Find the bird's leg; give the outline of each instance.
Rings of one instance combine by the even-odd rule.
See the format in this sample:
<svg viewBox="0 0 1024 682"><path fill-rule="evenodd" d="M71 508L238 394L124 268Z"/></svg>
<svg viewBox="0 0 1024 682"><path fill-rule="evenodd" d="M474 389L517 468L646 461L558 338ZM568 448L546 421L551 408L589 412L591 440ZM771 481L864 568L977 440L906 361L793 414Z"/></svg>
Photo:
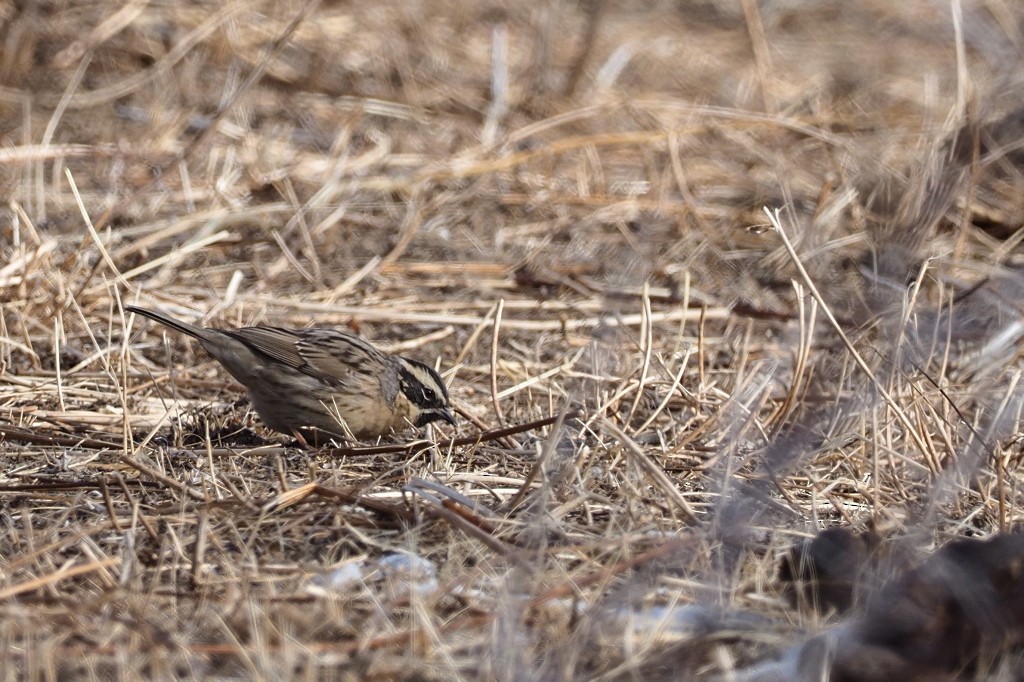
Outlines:
<svg viewBox="0 0 1024 682"><path fill-rule="evenodd" d="M298 429L292 429L292 434L298 442L300 447L305 450L311 449L306 440Z"/></svg>

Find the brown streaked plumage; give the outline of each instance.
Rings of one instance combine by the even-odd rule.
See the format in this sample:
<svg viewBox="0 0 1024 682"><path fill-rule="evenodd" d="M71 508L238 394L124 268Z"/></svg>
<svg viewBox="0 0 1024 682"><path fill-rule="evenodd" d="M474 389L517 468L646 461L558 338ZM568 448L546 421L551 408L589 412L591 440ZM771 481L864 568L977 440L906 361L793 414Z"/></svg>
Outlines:
<svg viewBox="0 0 1024 682"><path fill-rule="evenodd" d="M255 410L268 428L302 438L302 432L311 429L337 435L351 434L357 438L372 438L413 426L419 427L438 420L454 424L446 388L438 374L430 367L417 361L383 352L356 336L326 328L288 329L260 326L235 329L200 328L154 311L134 306L125 306L126 311L139 314L196 339L246 389Z"/></svg>

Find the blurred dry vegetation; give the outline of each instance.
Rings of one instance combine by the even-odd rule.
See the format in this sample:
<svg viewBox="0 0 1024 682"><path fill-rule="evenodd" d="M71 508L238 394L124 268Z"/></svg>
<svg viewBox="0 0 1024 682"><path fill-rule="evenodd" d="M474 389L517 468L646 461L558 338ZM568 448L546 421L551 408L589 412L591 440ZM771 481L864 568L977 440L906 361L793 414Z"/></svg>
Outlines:
<svg viewBox="0 0 1024 682"><path fill-rule="evenodd" d="M845 525L899 543L906 564L955 539L1016 530L1023 514L1020 445L1024 168L1021 68L1024 6L1009 0L683 0L272 2L52 0L0 4L0 634L4 678L143 677L397 679L783 679L814 664L802 644L838 627L844 616L791 605L778 579L778 563L789 547L827 526ZM129 301L203 324L337 325L441 368L462 416L458 427L312 453L261 426L228 376L195 344L121 313ZM1019 679L1019 633L1007 650L946 673Z"/></svg>

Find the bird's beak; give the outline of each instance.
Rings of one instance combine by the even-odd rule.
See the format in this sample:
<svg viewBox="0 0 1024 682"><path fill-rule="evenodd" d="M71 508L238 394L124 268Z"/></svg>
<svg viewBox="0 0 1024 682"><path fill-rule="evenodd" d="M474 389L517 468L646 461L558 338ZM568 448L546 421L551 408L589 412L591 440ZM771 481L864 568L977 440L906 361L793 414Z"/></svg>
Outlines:
<svg viewBox="0 0 1024 682"><path fill-rule="evenodd" d="M435 408L421 412L416 422L416 427L422 427L434 421L444 421L451 425L456 425L456 420L449 408Z"/></svg>

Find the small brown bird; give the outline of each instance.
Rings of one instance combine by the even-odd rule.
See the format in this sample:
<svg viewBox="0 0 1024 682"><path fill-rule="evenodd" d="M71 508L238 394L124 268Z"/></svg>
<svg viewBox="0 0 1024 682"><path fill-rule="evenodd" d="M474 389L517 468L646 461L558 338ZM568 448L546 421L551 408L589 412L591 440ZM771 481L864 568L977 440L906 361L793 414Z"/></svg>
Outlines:
<svg viewBox="0 0 1024 682"><path fill-rule="evenodd" d="M249 398L264 424L272 429L295 436L305 445L304 430L313 429L335 435L352 435L358 438L372 438L412 426L421 427L438 419L455 425L445 384L432 368L420 362L381 351L362 339L340 331L322 328L292 329L259 326L236 329L200 328L157 312L133 306L125 306L126 311L142 315L196 339L238 381L247 388Z"/></svg>

